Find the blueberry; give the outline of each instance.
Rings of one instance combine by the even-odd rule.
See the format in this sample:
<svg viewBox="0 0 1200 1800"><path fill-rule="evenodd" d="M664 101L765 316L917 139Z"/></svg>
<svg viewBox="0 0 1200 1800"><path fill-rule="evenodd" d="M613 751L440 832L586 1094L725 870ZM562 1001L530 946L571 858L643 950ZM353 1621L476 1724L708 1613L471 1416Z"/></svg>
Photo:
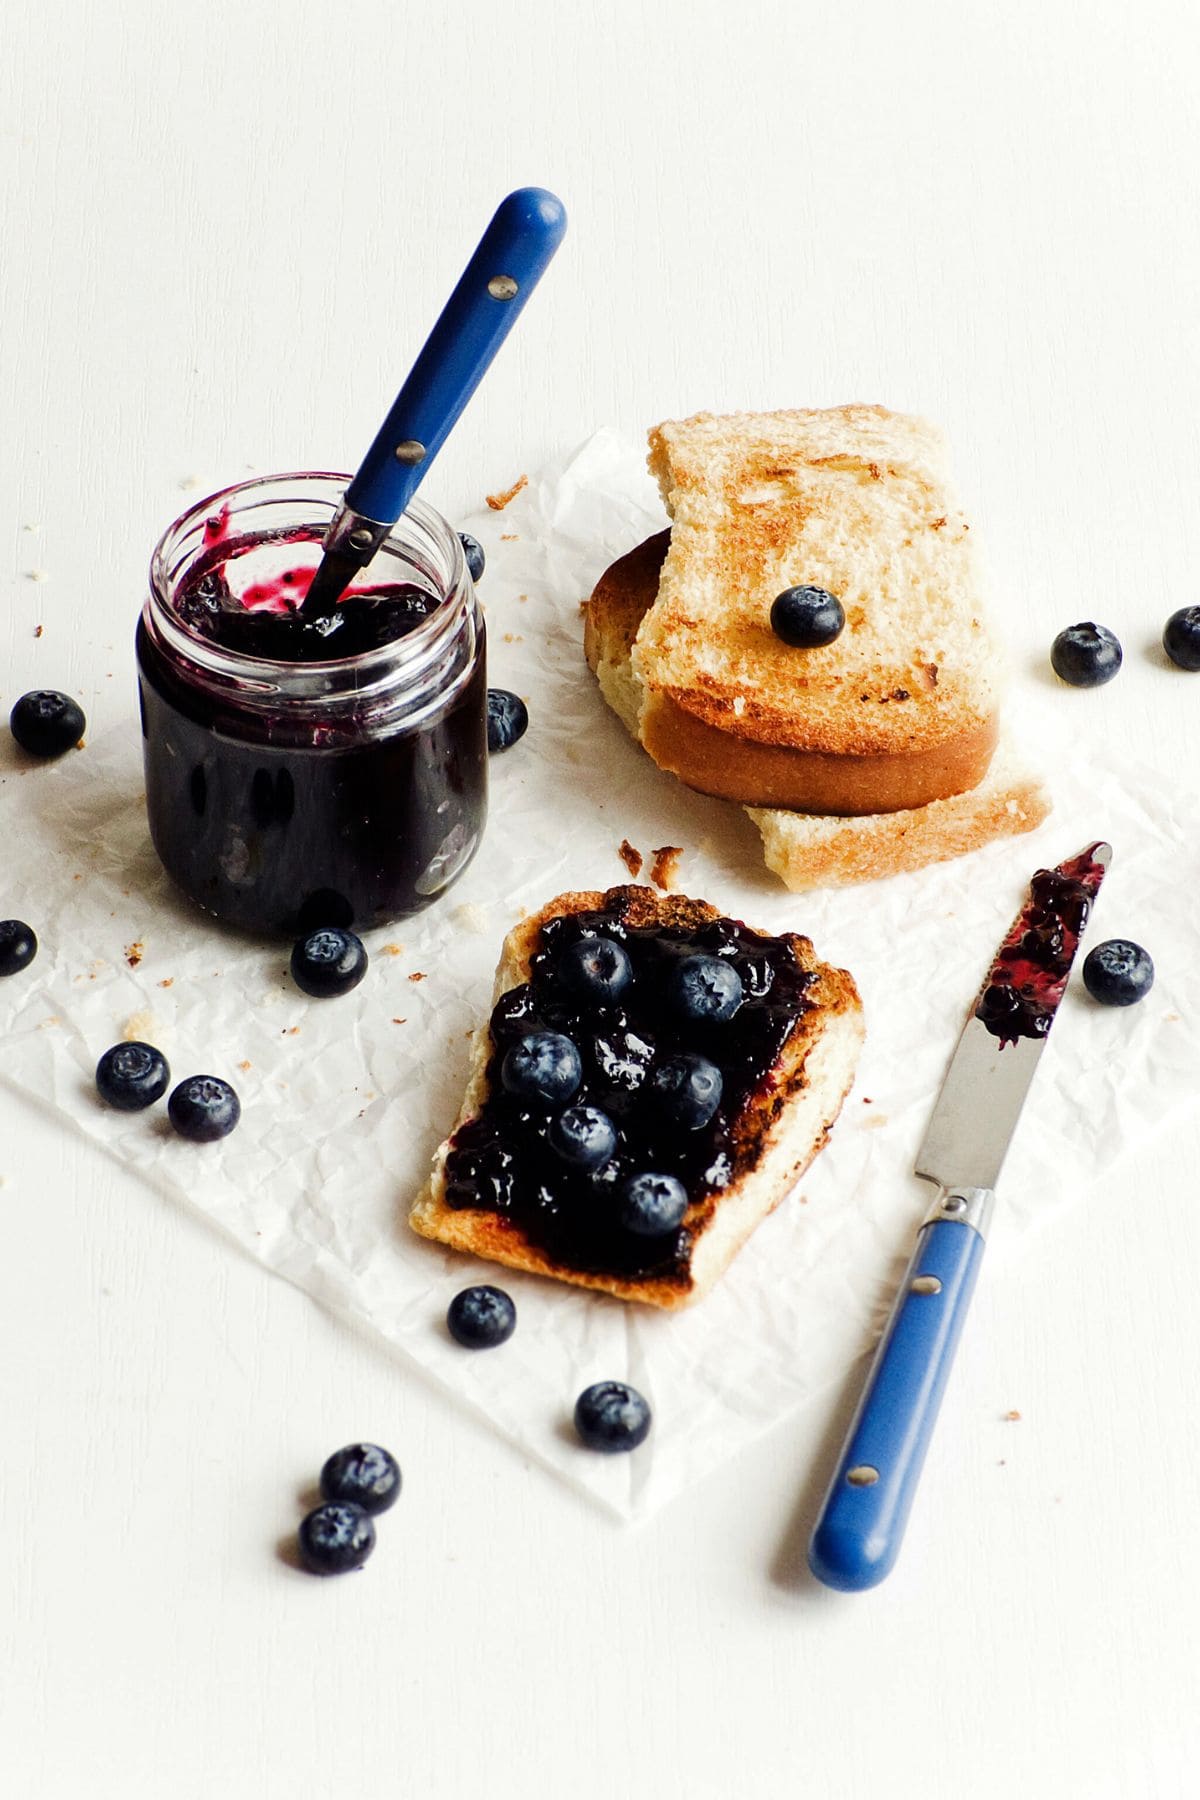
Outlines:
<svg viewBox="0 0 1200 1800"><path fill-rule="evenodd" d="M553 1120L548 1135L551 1146L562 1160L575 1169L589 1171L597 1169L610 1160L616 1148L617 1136L615 1128L608 1115L595 1106L578 1105L567 1108Z"/></svg>
<svg viewBox="0 0 1200 1800"><path fill-rule="evenodd" d="M469 573L473 583L477 583L481 580L485 566L485 555L482 547L476 538L465 532L459 532L458 536L464 552Z"/></svg>
<svg viewBox="0 0 1200 1800"><path fill-rule="evenodd" d="M168 1062L158 1049L144 1042L133 1041L116 1044L103 1054L97 1065L95 1080L100 1097L109 1105L121 1111L139 1111L155 1103L166 1091L170 1078Z"/></svg>
<svg viewBox="0 0 1200 1800"><path fill-rule="evenodd" d="M46 758L59 756L78 744L86 729L85 715L77 702L65 694L52 690L35 690L24 695L15 702L10 714L10 729L18 744L31 754Z"/></svg>
<svg viewBox="0 0 1200 1800"><path fill-rule="evenodd" d="M737 969L727 960L703 954L695 954L682 958L670 972L667 983L667 995L673 1010L683 1019L693 1022L725 1022L733 1017L743 1001L743 984Z"/></svg>
<svg viewBox="0 0 1200 1800"><path fill-rule="evenodd" d="M523 1035L512 1044L503 1057L500 1074L502 1086L515 1097L551 1105L564 1105L576 1092L582 1079L582 1064L578 1050L569 1038L555 1032L539 1031Z"/></svg>
<svg viewBox="0 0 1200 1800"><path fill-rule="evenodd" d="M660 1063L652 1072L647 1086L653 1101L672 1123L687 1130L699 1129L710 1121L720 1104L723 1088L721 1072L713 1063L698 1055L682 1052Z"/></svg>
<svg viewBox="0 0 1200 1800"><path fill-rule="evenodd" d="M401 1491L401 1472L394 1458L386 1449L374 1444L354 1443L344 1447L329 1457L322 1468L319 1480L321 1493L327 1501L353 1503L369 1514L378 1515L394 1505Z"/></svg>
<svg viewBox="0 0 1200 1800"><path fill-rule="evenodd" d="M215 1141L228 1135L238 1123L241 1110L237 1094L231 1086L220 1078L198 1075L186 1079L173 1090L168 1101L168 1113L172 1124L180 1136L195 1142Z"/></svg>
<svg viewBox="0 0 1200 1800"><path fill-rule="evenodd" d="M631 1451L643 1442L649 1433L651 1422L650 1408L641 1394L627 1384L616 1381L603 1381L590 1386L578 1398L574 1412L576 1431L586 1448L608 1454Z"/></svg>
<svg viewBox="0 0 1200 1800"><path fill-rule="evenodd" d="M1054 640L1051 650L1051 661L1054 672L1065 682L1076 687L1092 687L1105 684L1119 672L1123 658L1122 648L1114 634L1106 628L1089 621L1076 624L1061 631Z"/></svg>
<svg viewBox="0 0 1200 1800"><path fill-rule="evenodd" d="M1167 621L1162 638L1163 647L1167 655L1177 666L1190 671L1200 670L1200 606L1189 606L1176 611Z"/></svg>
<svg viewBox="0 0 1200 1800"><path fill-rule="evenodd" d="M772 629L784 643L796 648L813 648L831 643L841 634L845 624L844 610L838 598L820 587L804 585L786 589L772 603L770 617Z"/></svg>
<svg viewBox="0 0 1200 1800"><path fill-rule="evenodd" d="M499 753L510 748L525 735L529 721L527 708L519 696L507 690L489 688L487 692L487 737L489 753Z"/></svg>
<svg viewBox="0 0 1200 1800"><path fill-rule="evenodd" d="M639 1236L658 1236L675 1231L686 1213L688 1202L687 1191L681 1182L673 1176L653 1173L642 1173L632 1177L624 1186L621 1197L621 1222L627 1230Z"/></svg>
<svg viewBox="0 0 1200 1800"><path fill-rule="evenodd" d="M304 1566L315 1575L330 1576L361 1568L374 1549L376 1540L375 1528L371 1518L361 1505L344 1501L325 1503L308 1514L301 1523L298 1534L299 1553Z"/></svg>
<svg viewBox="0 0 1200 1800"><path fill-rule="evenodd" d="M1092 997L1104 1005L1129 1006L1144 998L1150 992L1154 979L1154 966L1150 955L1140 946L1129 940L1113 939L1096 946L1085 958L1082 969L1084 983Z"/></svg>
<svg viewBox="0 0 1200 1800"><path fill-rule="evenodd" d="M362 942L352 931L325 925L311 932L296 942L292 951L290 965L293 980L302 991L313 997L335 997L349 992L361 982L367 971L368 955Z"/></svg>
<svg viewBox="0 0 1200 1800"><path fill-rule="evenodd" d="M17 973L29 965L37 954L38 942L35 933L25 922L17 919L0 920L0 977L9 976Z"/></svg>
<svg viewBox="0 0 1200 1800"><path fill-rule="evenodd" d="M565 948L558 959L557 972L564 985L576 996L595 1005L613 1004L630 984L633 971L629 956L623 946L611 938L599 936L580 939Z"/></svg>
<svg viewBox="0 0 1200 1800"><path fill-rule="evenodd" d="M463 1290L453 1298L447 1313L447 1326L454 1340L468 1349L483 1349L497 1346L508 1340L515 1330L517 1317L515 1305L508 1293L491 1285L477 1285Z"/></svg>

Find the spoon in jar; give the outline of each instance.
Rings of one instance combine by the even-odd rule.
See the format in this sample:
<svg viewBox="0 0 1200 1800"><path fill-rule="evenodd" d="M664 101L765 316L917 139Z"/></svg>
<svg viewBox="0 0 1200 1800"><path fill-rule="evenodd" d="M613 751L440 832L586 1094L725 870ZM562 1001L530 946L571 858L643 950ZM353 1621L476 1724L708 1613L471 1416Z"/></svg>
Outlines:
<svg viewBox="0 0 1200 1800"><path fill-rule="evenodd" d="M345 589L376 552L406 508L558 248L566 229L566 212L559 198L543 188L518 188L501 202L346 492L323 539L323 557L298 611L306 622L331 615Z"/></svg>

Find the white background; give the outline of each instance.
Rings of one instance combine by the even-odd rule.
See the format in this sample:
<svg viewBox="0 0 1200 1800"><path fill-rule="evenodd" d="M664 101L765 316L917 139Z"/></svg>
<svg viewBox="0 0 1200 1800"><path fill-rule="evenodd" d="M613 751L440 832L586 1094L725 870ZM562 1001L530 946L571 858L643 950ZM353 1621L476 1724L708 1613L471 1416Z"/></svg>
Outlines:
<svg viewBox="0 0 1200 1800"><path fill-rule="evenodd" d="M566 246L428 482L428 498L452 516L607 422L630 433L690 410L878 400L935 416L951 434L961 486L988 543L1022 680L1044 684L1046 646L1061 624L1096 616L1123 636L1127 666L1102 693L1058 696L1081 731L1151 760L1168 782L1196 758L1200 681L1169 670L1155 644L1165 616L1197 594L1200 25L1191 5L867 4L242 4L5 0L0 19L0 704L36 683L76 691L97 730L133 717L132 634L150 544L191 495L258 469L353 465L497 200L532 181L561 193L573 220ZM638 1530L617 1525L44 1115L4 1092L0 1126L0 1768L24 1800L158 1796L752 1796L1175 1796L1194 1792L1197 1710L1198 1124L1193 1115L980 1289L901 1564L873 1595L827 1595L803 1574L803 1543L863 1372ZM323 1456L359 1434L395 1448L407 1486L365 1574L330 1584L304 1578L278 1555Z"/></svg>

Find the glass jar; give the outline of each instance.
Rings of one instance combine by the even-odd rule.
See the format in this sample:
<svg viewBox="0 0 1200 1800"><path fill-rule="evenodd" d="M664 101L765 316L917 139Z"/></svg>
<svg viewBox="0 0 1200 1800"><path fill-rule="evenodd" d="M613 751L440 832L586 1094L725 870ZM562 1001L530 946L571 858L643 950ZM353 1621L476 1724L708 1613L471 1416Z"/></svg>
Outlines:
<svg viewBox="0 0 1200 1800"><path fill-rule="evenodd" d="M242 482L200 503L169 527L155 549L136 642L149 828L167 873L192 900L224 921L253 930L293 935L318 923L371 927L425 908L455 880L478 847L486 817L487 771L485 637L482 618L457 534L432 508L414 501L381 547L366 577L372 587L399 582L432 598L433 608L407 636L341 659L299 662L269 660L224 647L192 625L178 603L190 571L222 541L233 547L319 542L346 489L348 476L299 472Z"/></svg>

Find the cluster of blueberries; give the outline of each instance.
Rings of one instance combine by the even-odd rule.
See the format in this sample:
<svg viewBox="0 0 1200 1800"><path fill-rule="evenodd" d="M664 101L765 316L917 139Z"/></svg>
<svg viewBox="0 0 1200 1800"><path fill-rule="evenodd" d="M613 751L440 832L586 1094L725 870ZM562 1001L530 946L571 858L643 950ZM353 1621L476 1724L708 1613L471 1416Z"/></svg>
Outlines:
<svg viewBox="0 0 1200 1800"><path fill-rule="evenodd" d="M570 1104L582 1081L582 1060L577 1046L563 1033L539 1029L521 1036L507 1048L500 1064L500 1084L512 1097L556 1110L548 1131L548 1142L564 1164L583 1173L597 1170L610 1160L617 1146L617 1130L604 1110L592 1105ZM649 1075L648 1091L664 1115L683 1130L697 1130L709 1123L721 1103L724 1079L718 1066L702 1055L686 1052L663 1059ZM730 962L698 952L680 959L667 976L667 1003L677 1016L694 1023L720 1023L732 1018L744 1000L742 978ZM591 1005L613 1006L630 984L634 972L626 949L614 939L598 935L566 946L557 968L565 988ZM639 1236L659 1237L678 1228L688 1207L687 1189L675 1176L645 1170L628 1178L620 1194L620 1218L625 1229Z"/></svg>

